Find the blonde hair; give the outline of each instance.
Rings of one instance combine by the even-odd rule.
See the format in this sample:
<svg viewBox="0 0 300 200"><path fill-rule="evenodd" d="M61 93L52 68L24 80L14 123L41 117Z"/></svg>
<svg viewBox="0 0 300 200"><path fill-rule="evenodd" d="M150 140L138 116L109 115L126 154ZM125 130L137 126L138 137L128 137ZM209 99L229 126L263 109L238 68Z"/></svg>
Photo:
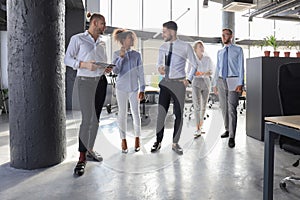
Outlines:
<svg viewBox="0 0 300 200"><path fill-rule="evenodd" d="M199 40L195 42L193 46L193 49L196 50L198 44L200 44L204 49L204 45L203 41Z"/></svg>
<svg viewBox="0 0 300 200"><path fill-rule="evenodd" d="M137 38L136 34L133 31L124 29L115 29L112 34L112 36L116 42L120 43L122 45L124 40L126 39L128 35L132 36L133 42L135 46L137 39Z"/></svg>

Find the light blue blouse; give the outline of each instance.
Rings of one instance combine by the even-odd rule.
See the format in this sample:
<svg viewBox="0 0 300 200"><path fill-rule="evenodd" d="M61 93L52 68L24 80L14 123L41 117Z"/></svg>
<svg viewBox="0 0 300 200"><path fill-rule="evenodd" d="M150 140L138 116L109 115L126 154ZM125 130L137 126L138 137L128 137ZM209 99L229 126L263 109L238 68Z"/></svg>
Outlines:
<svg viewBox="0 0 300 200"><path fill-rule="evenodd" d="M123 91L130 92L137 91L144 92L145 88L144 70L140 53L134 50L132 50L126 51L125 55L123 58L119 56L120 52L120 50L114 52L113 57L113 62L116 66L113 68L113 72L118 75L116 82L116 88Z"/></svg>

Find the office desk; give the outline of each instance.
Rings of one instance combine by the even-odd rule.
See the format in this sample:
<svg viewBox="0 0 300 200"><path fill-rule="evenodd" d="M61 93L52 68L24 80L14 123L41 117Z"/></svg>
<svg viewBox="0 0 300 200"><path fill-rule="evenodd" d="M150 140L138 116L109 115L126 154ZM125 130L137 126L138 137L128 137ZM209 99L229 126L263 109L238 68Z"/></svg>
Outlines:
<svg viewBox="0 0 300 200"><path fill-rule="evenodd" d="M273 200L273 193L274 159L274 140L277 135L283 135L300 141L300 115L295 115L293 116L289 116L269 117L265 117L265 138L264 142L265 146L264 149L264 173L263 196L263 200Z"/></svg>

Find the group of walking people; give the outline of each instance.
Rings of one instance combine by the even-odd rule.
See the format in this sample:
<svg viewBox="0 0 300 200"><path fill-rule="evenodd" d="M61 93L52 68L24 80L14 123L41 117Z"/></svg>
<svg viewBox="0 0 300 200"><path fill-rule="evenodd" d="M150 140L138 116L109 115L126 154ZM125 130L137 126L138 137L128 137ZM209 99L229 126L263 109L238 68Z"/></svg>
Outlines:
<svg viewBox="0 0 300 200"><path fill-rule="evenodd" d="M233 34L231 29L222 29L222 41L225 47L218 51L217 63L215 70L211 58L204 54L204 45L202 41L196 41L193 48L190 44L181 40L177 37L177 24L173 21L169 21L163 24L162 35L164 42L159 49L157 65L157 70L163 77L159 84L159 90L158 111L156 127L156 139L151 149L152 154L160 149L164 134L165 120L172 98L175 118L173 133L172 150L182 156L183 150L179 144L183 123L183 113L185 100L186 88L190 83L192 87L192 97L194 108L196 125L195 138L199 137L204 132L202 128L206 106L211 86L211 82L215 93L219 93L220 105L224 119L225 133L221 137L229 137L228 147L234 147L237 116L236 108L238 103L238 98L242 91L244 78L243 53L242 49L232 43ZM121 140L121 153L128 153L128 148L126 138L128 101L133 119L135 141L134 148L136 152L140 151L141 122L139 102L145 98L145 90L144 69L141 54L133 48L138 38L133 31L124 29L115 29L112 35L113 39L120 45L120 49L113 53L112 65L103 65L107 62L106 48L102 36L106 28L106 24L104 16L100 14L93 14L88 16L90 20L89 28L84 32L72 36L65 55L65 64L77 71L78 91L80 108L82 117L79 133L79 160L75 166L74 173L80 175L84 174L87 158L99 162L103 160L102 156L93 149L98 129L101 111L105 100L107 83L105 73L117 73L116 90L116 95L118 106L118 117L117 122ZM229 89L229 84L236 84L234 91ZM228 78L234 78L235 81L227 82ZM189 66L186 73L187 62Z"/></svg>

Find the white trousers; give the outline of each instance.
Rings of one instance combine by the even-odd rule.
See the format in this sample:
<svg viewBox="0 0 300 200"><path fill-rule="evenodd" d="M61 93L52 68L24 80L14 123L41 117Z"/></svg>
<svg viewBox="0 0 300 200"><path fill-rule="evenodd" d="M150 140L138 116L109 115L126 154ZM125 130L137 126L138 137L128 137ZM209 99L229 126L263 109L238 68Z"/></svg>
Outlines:
<svg viewBox="0 0 300 200"><path fill-rule="evenodd" d="M118 106L118 126L120 134L121 139L126 139L127 124L127 120L128 112L127 114L128 108L128 100L130 104L130 108L133 119L134 133L135 137L139 137L141 133L141 127L140 108L140 104L138 98L138 91L134 92L125 92L121 90L116 89L116 95Z"/></svg>

